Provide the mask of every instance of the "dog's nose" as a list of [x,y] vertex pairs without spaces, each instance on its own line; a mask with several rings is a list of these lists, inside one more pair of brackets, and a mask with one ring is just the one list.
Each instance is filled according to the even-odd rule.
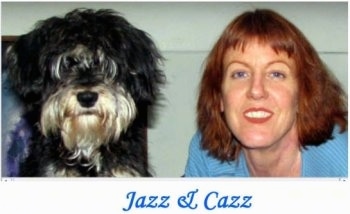
[[94,106],[98,98],[98,93],[89,91],[85,91],[83,92],[79,92],[77,95],[77,99],[81,106],[86,108]]

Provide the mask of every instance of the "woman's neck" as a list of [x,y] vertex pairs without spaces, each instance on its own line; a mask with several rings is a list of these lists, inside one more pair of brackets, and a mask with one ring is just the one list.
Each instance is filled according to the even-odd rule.
[[279,142],[268,148],[257,148],[259,149],[242,148],[245,155],[249,171],[252,177],[301,177],[301,171],[302,161],[300,148],[299,143],[296,136],[288,139],[285,139],[281,142]]

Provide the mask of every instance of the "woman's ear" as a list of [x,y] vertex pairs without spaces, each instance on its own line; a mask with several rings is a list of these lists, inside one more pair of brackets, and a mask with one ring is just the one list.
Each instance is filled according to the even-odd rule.
[[223,114],[224,111],[224,107],[223,100],[222,96],[220,96],[220,110]]

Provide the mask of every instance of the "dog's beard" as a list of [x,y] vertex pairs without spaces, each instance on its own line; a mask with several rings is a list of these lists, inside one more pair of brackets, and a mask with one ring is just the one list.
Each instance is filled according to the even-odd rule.
[[[136,106],[130,94],[121,86],[114,86],[113,89],[104,85],[100,85],[94,87],[86,88],[70,86],[61,88],[44,103],[41,116],[41,128],[44,135],[46,136],[59,134],[63,140],[63,144],[70,154],[66,159],[70,162],[79,162],[83,160],[88,162],[85,164],[93,164],[98,162],[99,155],[98,148],[103,145],[109,142],[117,140],[122,132],[125,131],[136,116]],[[98,94],[98,98],[95,104],[91,107],[86,108],[81,106],[77,98],[77,93],[89,90]]]

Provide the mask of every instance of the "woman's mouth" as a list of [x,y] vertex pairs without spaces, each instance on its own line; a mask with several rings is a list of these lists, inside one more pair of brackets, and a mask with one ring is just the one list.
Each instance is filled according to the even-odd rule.
[[248,121],[252,123],[262,123],[266,122],[272,117],[273,113],[273,112],[267,109],[263,108],[251,108],[244,111],[244,118]]

